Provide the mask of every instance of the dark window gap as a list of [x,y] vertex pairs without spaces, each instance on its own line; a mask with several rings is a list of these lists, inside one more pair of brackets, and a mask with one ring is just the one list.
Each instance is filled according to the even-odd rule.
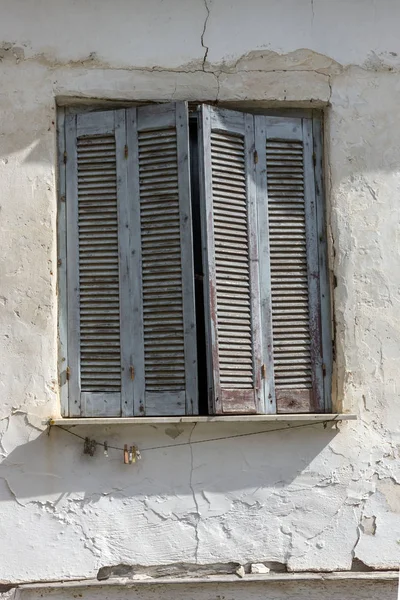
[[194,260],[195,284],[195,297],[197,340],[198,376],[199,415],[208,415],[207,378],[206,341],[205,328],[204,305],[203,265],[202,248],[201,222],[199,171],[198,119],[196,114],[192,114],[189,121],[190,152],[191,195],[192,207],[193,244]]

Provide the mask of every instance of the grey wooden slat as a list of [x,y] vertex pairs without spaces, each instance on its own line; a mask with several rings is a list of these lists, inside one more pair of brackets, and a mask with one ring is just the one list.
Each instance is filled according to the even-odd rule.
[[324,398],[325,412],[330,412],[332,405],[332,332],[331,305],[328,264],[327,238],[326,231],[326,212],[324,200],[323,157],[323,141],[322,120],[321,115],[313,115],[313,138],[315,161],[315,195],[317,219],[317,229],[319,264],[319,269],[321,320],[322,354],[324,381]]
[[274,138],[282,140],[297,140],[301,141],[303,139],[302,118],[271,117],[266,117],[266,126],[268,129],[268,135],[270,138]]
[[133,358],[136,341],[132,317],[134,313],[133,295],[135,283],[132,271],[132,207],[128,178],[128,163],[125,148],[127,144],[126,114],[124,110],[114,111],[115,125],[117,184],[118,221],[119,263],[120,309],[121,372],[121,396],[114,410],[125,416],[134,416],[134,381],[131,374],[131,368],[134,363]]
[[194,294],[193,290],[194,280],[191,233],[190,185],[188,155],[188,127],[185,104],[173,104],[137,108],[137,127],[139,175],[139,188],[138,193],[141,224],[141,260],[145,395],[145,413],[169,415],[182,414],[182,403],[176,401],[183,393],[187,400],[183,414],[197,411],[197,379]]
[[274,377],[277,412],[299,412],[314,410],[313,403],[314,393],[312,375],[312,358],[310,350],[310,339],[308,267],[306,244],[306,233],[304,169],[304,141],[295,137],[292,124],[288,123],[286,132],[282,121],[279,130],[274,126],[277,118],[266,118],[267,195],[268,199],[272,309],[274,366]]
[[94,392],[81,392],[82,415],[92,417],[116,417],[116,406],[120,407],[121,399],[121,393],[119,392],[110,393]]
[[263,388],[264,410],[265,414],[274,414],[276,410],[276,403],[274,382],[273,359],[272,305],[271,300],[270,262],[269,239],[268,206],[266,173],[267,169],[266,160],[266,125],[264,116],[255,116],[255,147],[258,158],[256,165],[257,208],[260,274],[260,299],[262,328],[261,329],[263,353],[263,363],[266,367],[262,382]]
[[265,404],[264,391],[261,380],[262,374],[263,355],[261,337],[261,305],[260,301],[259,258],[258,235],[257,206],[257,175],[256,166],[258,159],[255,154],[255,123],[253,115],[245,115],[245,128],[247,185],[248,203],[248,240],[249,250],[250,284],[251,315],[252,327],[253,361],[253,371],[256,408],[258,413],[265,412]]
[[314,409],[321,412],[325,411],[322,357],[320,298],[319,279],[320,273],[318,257],[318,239],[315,184],[313,157],[312,119],[303,119],[304,168],[305,208],[307,239],[307,252],[310,320],[311,354],[313,366]]
[[186,391],[181,391],[179,392],[163,392],[163,401],[160,403],[160,394],[153,392],[146,392],[146,416],[185,416],[186,412]]
[[[118,250],[118,210],[124,218],[124,206],[119,206],[122,195],[126,199],[126,175],[123,164],[126,135],[124,120],[124,110],[92,113],[88,119],[81,119],[80,115],[68,116],[70,126],[66,125],[67,145],[67,205],[68,299],[70,390],[70,407],[79,403],[81,416],[121,416],[121,343],[120,310],[121,296],[119,288],[121,254]],[[124,377],[131,377],[124,367]],[[80,124],[78,132],[76,124],[78,119]],[[71,382],[75,388],[71,392]]]
[[165,103],[167,104],[162,104],[143,106],[138,109],[138,131],[143,131],[147,129],[174,127],[176,123],[176,118],[175,103]]
[[65,142],[65,111],[61,108],[58,113],[57,124],[58,166],[58,190],[57,241],[58,275],[57,279],[58,285],[57,293],[58,301],[58,375],[61,412],[61,416],[69,417],[68,394],[69,383],[67,378],[68,340],[67,288],[67,250],[66,227],[66,185],[65,176],[66,166],[64,162]]
[[76,115],[67,115],[65,121],[67,164],[66,168],[66,203],[67,225],[67,259],[68,263],[67,276],[68,328],[68,365],[70,374],[69,385],[69,417],[81,416],[80,379],[80,336],[79,313],[79,281],[78,212],[77,165],[77,142]]
[[245,113],[237,111],[228,110],[219,108],[217,109],[210,107],[211,129],[219,129],[229,131],[235,133],[242,134],[244,129]]
[[194,283],[194,276],[192,226],[191,196],[190,181],[189,152],[189,128],[187,103],[179,102],[176,106],[177,156],[179,195],[181,249],[183,309],[185,358],[186,400],[186,415],[198,414],[197,352]]
[[263,409],[261,382],[261,341],[258,250],[256,212],[256,198],[254,142],[254,120],[252,115],[222,111],[220,117],[218,109],[203,106],[201,116],[202,203],[205,216],[203,220],[204,260],[208,268],[205,278],[205,303],[208,307],[206,321],[209,355],[209,377],[212,381],[213,413],[253,413]]
[[76,115],[77,129],[77,136],[85,135],[108,134],[112,134],[114,131],[114,111],[110,110],[106,111],[96,111],[89,113],[81,113]]
[[133,308],[131,316],[133,331],[133,352],[132,365],[134,369],[134,401],[133,412],[135,416],[145,415],[145,382],[143,316],[142,279],[141,236],[139,180],[139,159],[137,129],[137,108],[127,109],[127,122],[128,170],[131,223],[130,232],[131,260],[132,286],[132,300]]
[[208,402],[210,414],[214,412],[220,413],[222,409],[221,402],[221,391],[219,373],[218,350],[218,338],[216,317],[217,309],[215,263],[215,249],[213,225],[212,180],[211,145],[211,122],[212,108],[203,104],[199,130],[200,136],[200,174],[202,213],[202,235],[203,253],[205,322],[209,394]]

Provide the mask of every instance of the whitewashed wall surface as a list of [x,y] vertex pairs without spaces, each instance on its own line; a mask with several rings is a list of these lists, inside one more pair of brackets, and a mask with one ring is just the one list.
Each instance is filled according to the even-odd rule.
[[[15,583],[96,577],[101,568],[127,564],[124,574],[197,573],[206,565],[209,572],[234,572],[241,565],[262,563],[274,571],[304,572],[395,570],[400,564],[400,400],[399,395],[400,309],[400,4],[395,0],[153,0],[85,0],[0,0],[0,332],[0,582]],[[119,452],[110,450],[108,460],[100,450],[94,457],[83,455],[82,441],[54,427],[48,437],[43,421],[60,413],[57,378],[57,181],[56,106],[74,100],[206,100],[232,103],[256,101],[266,107],[320,107],[325,113],[325,169],[330,262],[335,284],[333,295],[336,336],[336,389],[343,411],[358,414],[358,421],[344,422],[336,428],[320,426],[149,451],[145,449],[268,429],[266,424],[222,424],[80,427],[79,432],[116,446],[135,443],[144,451],[141,463],[126,467]],[[354,585],[347,588],[347,598],[373,598],[373,594]],[[320,583],[323,597],[345,597]],[[270,598],[298,597],[274,587]],[[376,597],[395,598],[394,584],[385,594],[377,589]]]

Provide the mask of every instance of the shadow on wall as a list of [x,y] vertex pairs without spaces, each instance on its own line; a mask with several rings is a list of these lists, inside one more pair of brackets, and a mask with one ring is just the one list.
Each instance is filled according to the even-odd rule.
[[[180,497],[199,495],[199,499],[212,514],[212,498],[226,497],[224,510],[229,510],[228,503],[239,500],[251,507],[264,502],[277,488],[282,495],[290,485],[290,498],[295,500],[297,484],[292,482],[302,473],[307,472],[310,477],[301,477],[301,488],[315,486],[331,472],[325,472],[323,457],[319,458],[314,468],[312,464],[339,431],[329,423],[325,429],[321,424],[281,431],[282,425],[268,426],[245,424],[238,426],[213,424],[201,425],[140,426],[76,427],[70,431],[112,446],[136,445],[141,450],[142,460],[129,466],[123,463],[123,451],[110,448],[108,459],[104,454],[103,447],[98,447],[93,458],[83,453],[84,441],[56,427],[40,434],[26,423],[24,415],[14,415],[2,440],[2,446],[9,453],[0,466],[0,475],[8,485],[0,494],[0,501],[10,500],[10,492],[21,505],[34,501],[55,504],[72,494],[83,502],[94,503],[105,496],[124,498],[137,497],[146,498],[157,497],[161,499],[159,509],[163,512],[162,499],[174,497],[178,506]],[[167,503],[165,515],[169,517],[174,507]],[[217,500],[215,510],[221,508]]]

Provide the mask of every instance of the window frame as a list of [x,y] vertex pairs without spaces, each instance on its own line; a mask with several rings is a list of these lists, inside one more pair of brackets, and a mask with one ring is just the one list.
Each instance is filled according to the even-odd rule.
[[[323,112],[319,110],[303,109],[277,109],[263,108],[258,102],[243,103],[220,103],[218,107],[267,116],[295,117],[310,119],[312,130],[314,177],[317,223],[318,246],[321,329],[324,379],[324,413],[330,413],[335,403],[332,392],[334,332],[331,305],[331,291],[328,261],[327,210],[326,196],[324,189],[323,162],[324,158],[323,145]],[[58,107],[57,122],[58,178],[57,211],[57,248],[58,270],[57,286],[58,304],[58,324],[57,328],[59,393],[62,417],[73,418],[69,413],[68,364],[67,320],[67,304],[65,300],[67,296],[66,215],[65,189],[66,185],[65,160],[65,144],[64,131],[66,114],[96,111],[100,109],[112,110],[119,107],[127,108],[127,103],[115,103],[104,105],[75,105]],[[218,415],[208,410],[208,416],[218,419]],[[129,103],[129,106],[142,105],[145,103]],[[240,418],[247,419],[244,413]],[[210,103],[195,103],[197,105]]]

